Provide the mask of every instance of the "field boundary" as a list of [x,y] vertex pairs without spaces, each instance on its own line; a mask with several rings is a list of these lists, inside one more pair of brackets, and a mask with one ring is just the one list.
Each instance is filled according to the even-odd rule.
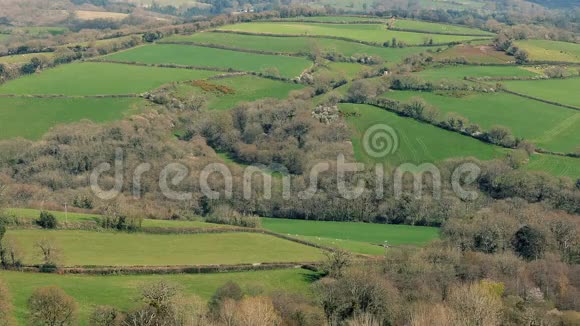
[[561,103],[548,100],[528,95],[503,88],[501,91],[514,95],[522,97],[541,102],[569,109],[580,111],[580,107],[578,107]]
[[230,265],[224,264],[192,265],[170,266],[79,266],[61,267],[50,272],[42,271],[42,266],[36,265],[24,266],[18,269],[12,269],[21,272],[40,273],[73,274],[82,275],[139,275],[172,274],[202,274],[250,271],[257,271],[283,269],[300,268],[312,270],[316,270],[320,263],[316,262],[271,262],[269,263],[256,263],[234,264]]
[[281,77],[266,75],[260,72],[239,70],[231,68],[210,67],[204,66],[192,66],[188,65],[168,64],[158,64],[146,63],[131,61],[124,61],[105,59],[96,59],[88,60],[88,62],[95,62],[110,63],[130,65],[148,67],[171,68],[181,69],[196,70],[201,70],[221,72],[228,73],[243,73],[258,76],[264,78],[281,81],[289,82],[293,83],[293,79]]

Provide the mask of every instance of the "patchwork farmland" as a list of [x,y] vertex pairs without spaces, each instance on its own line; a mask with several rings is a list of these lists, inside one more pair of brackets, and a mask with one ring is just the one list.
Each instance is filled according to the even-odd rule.
[[[506,192],[534,186],[525,199],[534,205],[557,205],[558,214],[569,211],[580,176],[580,117],[578,56],[580,44],[541,40],[518,40],[515,44],[529,52],[529,61],[516,63],[515,56],[493,47],[494,33],[471,27],[407,19],[354,16],[311,16],[216,24],[168,35],[139,31],[144,41],[126,48],[35,68],[34,72],[0,82],[0,190],[13,198],[0,213],[0,223],[5,229],[0,249],[12,250],[19,258],[13,267],[0,273],[12,294],[16,321],[24,325],[29,317],[28,299],[37,287],[58,285],[78,302],[78,325],[89,325],[95,306],[112,305],[128,313],[139,307],[143,284],[164,281],[176,282],[185,296],[196,295],[204,307],[223,291],[224,284],[235,280],[246,297],[268,296],[284,290],[303,297],[311,305],[316,281],[329,273],[329,260],[344,252],[351,265],[381,260],[396,250],[408,249],[451,270],[460,262],[460,247],[481,245],[471,238],[459,243],[446,241],[469,229],[466,220],[490,220],[521,204]],[[398,165],[430,163],[440,167],[443,177],[450,180],[453,166],[465,160],[481,166],[482,177],[470,184],[480,197],[475,201],[447,196],[453,189],[445,189],[442,201],[405,196],[399,201],[367,195],[357,203],[346,202],[327,190],[337,181],[324,175],[321,192],[292,203],[275,188],[272,201],[258,199],[245,203],[237,183],[232,198],[209,199],[194,185],[184,185],[179,191],[194,193],[178,204],[161,196],[164,184],[151,182],[164,171],[161,163],[177,162],[188,168],[188,181],[200,179],[208,163],[226,163],[236,183],[255,177],[242,171],[253,163],[258,172],[270,163],[291,166],[285,173],[268,171],[275,187],[282,186],[287,175],[293,187],[308,195],[308,168],[339,156],[365,165],[363,180],[380,183],[391,196],[390,174]],[[124,150],[127,168],[134,169],[121,182],[124,189],[118,202],[92,199],[92,171],[102,162],[92,158],[91,151],[99,151],[99,160],[114,159],[118,148]],[[366,132],[377,124],[392,127],[398,145],[391,155],[378,157],[369,153]],[[39,54],[0,56],[7,68],[21,69]],[[142,190],[129,183],[139,178],[138,167],[150,162],[151,173],[144,172]],[[384,181],[367,168],[376,163],[388,167]],[[97,186],[117,187],[111,168]],[[524,210],[519,223],[491,225],[509,229],[533,215]],[[53,60],[67,50],[61,47],[59,53],[47,52],[41,61]],[[228,180],[208,178],[210,186],[223,186]],[[67,47],[77,51],[88,43],[80,42]],[[462,1],[467,8],[480,7],[478,2]],[[501,250],[495,247],[483,252],[489,256]],[[55,256],[47,258],[46,247],[54,249]],[[447,257],[437,255],[444,250],[454,251]],[[445,8],[446,1],[430,1]],[[554,248],[560,244],[550,237]]]

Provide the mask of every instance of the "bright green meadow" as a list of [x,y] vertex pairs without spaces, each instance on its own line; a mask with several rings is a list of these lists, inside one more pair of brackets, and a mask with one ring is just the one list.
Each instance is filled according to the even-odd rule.
[[519,67],[511,66],[471,66],[457,65],[455,66],[443,66],[441,67],[428,69],[418,72],[417,75],[428,81],[451,80],[462,80],[466,77],[480,78],[485,77],[532,77],[537,75],[537,74],[528,70]]
[[0,94],[16,94],[20,95],[35,94],[60,94],[70,96],[105,95],[127,94],[142,93],[159,87],[164,84],[176,81],[203,79],[217,74],[217,72],[210,71],[136,66],[132,65],[96,62],[86,62],[62,65],[55,68],[46,70],[40,73],[19,78],[0,86]]
[[199,46],[166,44],[139,47],[107,56],[106,58],[111,60],[157,64],[171,64],[203,67],[230,68],[236,70],[260,72],[270,68],[276,68],[283,77],[291,78],[299,76],[303,70],[312,65],[312,62],[305,58],[285,56],[267,55],[233,51]]
[[452,25],[422,21],[414,20],[401,19],[397,19],[394,23],[395,28],[403,29],[407,29],[417,31],[421,31],[426,33],[433,32],[443,33],[460,34],[469,34],[485,36],[492,36],[493,34],[488,32],[472,28],[462,26]]
[[39,98],[0,98],[0,121],[2,121],[2,128],[0,128],[0,139],[21,137],[33,140],[38,139],[56,125],[75,122],[86,119],[99,123],[119,119],[131,113],[136,113],[147,105],[143,100],[136,98],[61,98],[57,99]]
[[[229,264],[274,262],[315,261],[321,259],[321,252],[317,249],[275,237],[256,233],[174,234],[161,235],[140,233],[108,232],[97,232],[70,230],[9,230],[6,235],[15,239],[20,242],[25,253],[24,264],[31,264],[40,263],[40,259],[34,246],[39,239],[51,239],[62,251],[63,260],[62,265],[67,266],[89,265],[118,266],[147,266]],[[95,256],[95,252],[102,253]]]
[[505,93],[473,93],[462,97],[445,96],[430,92],[404,91],[392,91],[384,95],[390,98],[404,102],[412,97],[420,97],[441,111],[443,119],[447,113],[454,112],[481,126],[483,130],[488,130],[495,125],[502,125],[508,127],[516,137],[523,138],[534,143],[540,147],[553,151],[566,152],[573,152],[580,144],[580,112]]
[[[505,151],[500,148],[460,134],[442,129],[410,118],[400,116],[394,113],[369,105],[347,104],[340,104],[342,113],[350,113],[359,115],[346,117],[353,130],[352,142],[355,154],[358,160],[365,162],[373,162],[384,163],[389,166],[395,166],[402,163],[433,163],[455,157],[474,157],[482,160],[503,156]],[[377,124],[386,124],[395,130],[398,141],[397,151],[383,158],[373,158],[366,153],[362,143],[365,131]]]
[[580,44],[547,40],[523,40],[515,42],[516,46],[528,52],[530,62],[531,61],[550,61],[573,62],[580,62]]
[[566,79],[535,80],[529,81],[505,81],[501,83],[509,90],[546,100],[573,106],[580,108],[580,96],[578,96],[578,92],[580,89],[580,78],[570,78]]

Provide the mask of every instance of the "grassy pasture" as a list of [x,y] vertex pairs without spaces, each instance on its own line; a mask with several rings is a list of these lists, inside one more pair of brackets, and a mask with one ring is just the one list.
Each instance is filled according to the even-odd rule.
[[378,56],[389,62],[397,62],[410,55],[426,51],[428,47],[419,47],[389,48],[370,46],[363,44],[339,40],[303,37],[280,37],[209,32],[203,32],[190,35],[176,35],[162,39],[161,43],[165,41],[170,42],[196,42],[206,44],[213,44],[254,50],[289,53],[312,53],[317,51],[328,52],[336,52],[347,56],[351,56],[355,54],[365,54]]
[[520,41],[516,41],[514,45],[528,52],[530,61],[551,61],[574,62],[580,62],[580,44],[556,41],[544,40],[524,40]]
[[531,156],[529,163],[523,168],[530,170],[544,171],[556,176],[567,177],[571,178],[573,181],[580,178],[580,159],[576,158],[558,156],[543,154],[535,154]]
[[229,273],[201,274],[151,275],[94,276],[86,275],[68,275],[46,274],[0,271],[0,277],[7,285],[12,295],[15,312],[19,324],[26,325],[27,305],[27,300],[36,288],[51,285],[56,285],[75,298],[79,305],[79,325],[88,325],[88,317],[96,305],[108,305],[127,310],[137,306],[140,302],[136,301],[139,295],[139,288],[144,285],[163,280],[179,284],[185,293],[198,296],[204,300],[209,300],[214,291],[230,280],[239,284],[246,291],[262,290],[267,294],[281,289],[291,292],[309,295],[309,280],[315,277],[313,272],[301,269],[290,269],[286,270],[258,271]]
[[282,18],[278,20],[283,21],[291,21],[295,20],[315,22],[341,23],[360,22],[367,21],[372,22],[385,23],[386,21],[385,19],[374,17],[368,17],[346,16],[299,16],[301,17]]
[[424,21],[403,19],[396,19],[393,27],[402,29],[406,29],[418,31],[422,31],[426,33],[433,32],[443,33],[464,34],[471,34],[485,36],[490,36],[494,33],[487,32],[482,30],[461,26],[438,23],[428,22]]
[[281,23],[259,22],[245,23],[220,27],[219,30],[227,30],[258,33],[286,34],[310,36],[320,36],[343,37],[381,44],[394,38],[410,45],[417,45],[424,44],[427,39],[432,38],[434,43],[463,42],[477,37],[446,35],[439,35],[422,33],[404,32],[387,30],[385,25],[375,24],[326,24],[304,23]]
[[[426,123],[422,123],[410,118],[402,117],[394,113],[369,105],[343,104],[339,106],[343,113],[350,113],[359,115],[346,117],[353,130],[352,142],[356,158],[360,161],[367,162],[383,163],[392,167],[402,163],[412,163],[417,164],[427,162],[432,163],[455,157],[474,157],[483,160],[503,156],[505,151],[502,149],[465,136],[430,125]],[[395,130],[398,140],[398,149],[385,158],[373,158],[365,152],[362,142],[365,131],[375,124],[386,124]]]
[[62,251],[63,265],[68,266],[84,265],[105,266],[155,266],[209,264],[232,264],[270,262],[315,261],[321,259],[321,252],[317,249],[271,236],[251,233],[226,233],[186,235],[176,234],[161,235],[138,233],[75,231],[77,230],[9,230],[6,234],[20,242],[25,253],[24,263],[29,264],[39,263],[41,258],[36,255],[37,251],[34,247],[36,240],[44,238],[53,239]]
[[255,76],[247,75],[221,79],[211,80],[210,83],[214,84],[227,86],[236,92],[233,94],[209,93],[189,84],[182,84],[177,86],[176,93],[178,96],[187,97],[194,95],[198,95],[206,97],[208,101],[206,106],[211,110],[221,110],[230,109],[242,102],[249,102],[266,98],[273,98],[282,99],[287,98],[291,91],[302,89],[303,85],[262,78]]
[[125,13],[101,11],[75,10],[74,13],[76,18],[80,20],[85,20],[104,19],[121,20],[129,16]]
[[537,74],[528,70],[519,67],[511,66],[471,66],[458,65],[454,66],[446,66],[428,69],[422,71],[417,73],[418,76],[428,81],[449,80],[462,80],[466,77],[508,77],[512,76],[521,77],[531,77],[537,75]]
[[0,121],[2,121],[2,128],[0,128],[0,139],[20,137],[33,140],[41,138],[49,129],[59,124],[76,122],[85,119],[98,123],[119,119],[128,114],[137,112],[147,104],[142,100],[135,98],[105,98],[101,99],[87,98],[72,98],[58,99],[36,98],[0,98]]
[[373,224],[354,222],[315,221],[311,220],[298,220],[274,218],[262,218],[263,227],[275,232],[294,236],[322,244],[332,246],[339,247],[356,252],[368,254],[380,254],[384,253],[384,249],[378,245],[383,245],[385,240],[390,245],[424,245],[433,240],[438,238],[438,228],[403,225]]
[[108,59],[121,61],[150,63],[155,64],[172,64],[196,66],[226,68],[231,68],[237,70],[260,72],[268,68],[277,68],[282,77],[292,78],[300,75],[302,71],[310,66],[312,62],[304,58],[284,56],[253,54],[253,53],[239,52],[206,47],[183,45],[163,44],[159,45],[144,46],[132,49],[107,56]]
[[464,58],[470,63],[493,64],[503,64],[514,61],[513,57],[508,55],[504,52],[495,50],[493,47],[485,44],[475,45],[459,44],[434,55],[435,60],[439,60]]
[[20,95],[37,94],[62,94],[70,96],[103,95],[139,93],[154,89],[164,84],[175,81],[202,79],[218,74],[216,72],[208,71],[136,66],[121,64],[86,62],[63,65],[44,71],[39,74],[29,75],[6,83],[0,86],[0,94],[16,94]]
[[412,97],[417,96],[422,98],[439,109],[443,115],[450,112],[457,113],[480,125],[484,130],[488,130],[495,125],[502,125],[510,128],[516,137],[521,137],[549,150],[564,152],[572,152],[580,143],[580,112],[505,93],[497,93],[489,94],[475,93],[461,97],[444,96],[428,92],[402,91],[404,92],[390,92],[385,95],[393,99],[404,101]]
[[502,82],[508,90],[510,90],[527,95],[555,102],[573,106],[580,108],[580,97],[577,93],[580,88],[580,78],[571,78],[567,79],[555,79],[545,80],[523,81],[506,81]]

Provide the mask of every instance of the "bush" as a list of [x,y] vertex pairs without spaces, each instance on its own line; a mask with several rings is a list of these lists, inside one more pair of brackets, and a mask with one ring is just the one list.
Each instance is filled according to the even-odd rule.
[[39,226],[45,229],[53,229],[57,228],[58,224],[56,217],[52,214],[46,211],[41,211],[39,219],[36,222]]
[[253,228],[259,228],[261,225],[261,221],[258,216],[250,215],[245,215],[241,214],[230,207],[226,205],[220,205],[212,210],[211,214],[206,218],[206,222],[220,224],[225,224]]

